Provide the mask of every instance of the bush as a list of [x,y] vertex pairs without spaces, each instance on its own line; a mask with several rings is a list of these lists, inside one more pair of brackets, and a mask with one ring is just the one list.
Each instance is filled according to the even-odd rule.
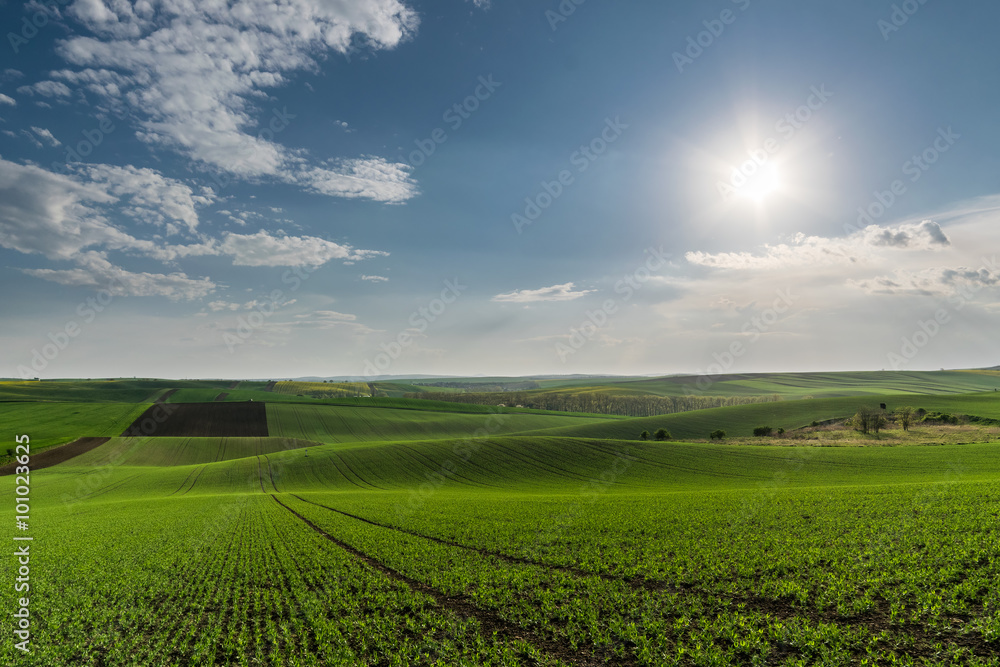
[[671,434],[665,429],[661,428],[656,431],[654,435],[655,440],[662,441],[671,439]]
[[645,430],[641,432],[640,436],[639,436],[641,440],[648,440],[650,437],[649,431]]
[[957,416],[948,413],[930,412],[923,416],[922,421],[927,422],[939,422],[945,424],[958,424],[960,420]]
[[723,440],[726,436],[726,432],[720,429],[714,431],[710,433],[710,439],[716,440]]
[[783,427],[779,427],[777,431],[778,436],[779,435],[783,435],[785,433],[785,429]]
[[812,427],[817,427],[820,425],[818,421],[814,420],[810,423],[811,428]]
[[753,435],[756,437],[761,437],[770,436],[773,432],[772,427],[768,426],[762,426],[754,428]]

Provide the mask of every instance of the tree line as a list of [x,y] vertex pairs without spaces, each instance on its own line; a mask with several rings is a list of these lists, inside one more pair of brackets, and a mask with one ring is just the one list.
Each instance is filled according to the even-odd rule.
[[564,392],[539,393],[519,392],[473,392],[463,393],[421,392],[404,394],[406,398],[413,398],[492,406],[520,407],[546,410],[618,415],[632,417],[646,417],[711,408],[780,401],[781,397],[777,394],[760,396],[662,396],[623,395],[601,392],[574,393]]

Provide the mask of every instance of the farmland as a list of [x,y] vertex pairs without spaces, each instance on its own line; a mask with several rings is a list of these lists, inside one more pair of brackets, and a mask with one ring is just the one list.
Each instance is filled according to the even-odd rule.
[[[327,406],[307,397],[268,403],[215,402],[217,393],[256,390],[221,386],[156,387],[143,400],[177,387],[165,404],[45,402],[0,405],[5,422],[14,432],[49,433],[44,442],[102,435],[111,439],[80,455],[31,475],[31,655],[23,655],[5,641],[0,651],[3,664],[34,665],[1000,665],[1000,445],[989,423],[915,425],[913,443],[893,432],[891,446],[836,446],[809,423],[848,416],[858,407],[858,397],[793,400],[634,419],[513,411],[400,399],[353,399]],[[866,400],[1000,419],[1000,400],[993,391],[973,394],[874,394]],[[817,440],[737,440],[737,436],[766,421]],[[120,435],[158,410],[171,413],[150,435]],[[664,425],[675,439],[664,442],[638,440],[639,431]],[[204,392],[204,404],[171,403],[183,391]],[[732,442],[704,442],[712,428],[726,429]],[[15,563],[9,557],[0,562],[6,581],[13,580]],[[266,433],[241,435],[238,430],[263,423]],[[15,478],[0,478],[9,498]],[[3,632],[14,632],[8,612]]]

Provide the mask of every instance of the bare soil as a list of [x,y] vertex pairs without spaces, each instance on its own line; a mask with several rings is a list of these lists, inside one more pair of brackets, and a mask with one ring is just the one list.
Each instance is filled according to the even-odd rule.
[[[109,441],[109,437],[83,437],[64,445],[46,449],[36,454],[32,454],[30,460],[30,467],[32,471],[57,465],[89,451]],[[15,474],[17,463],[13,462],[0,467],[0,476]]]
[[122,437],[268,437],[268,429],[265,403],[252,402],[226,402],[159,404],[150,407],[123,432]]

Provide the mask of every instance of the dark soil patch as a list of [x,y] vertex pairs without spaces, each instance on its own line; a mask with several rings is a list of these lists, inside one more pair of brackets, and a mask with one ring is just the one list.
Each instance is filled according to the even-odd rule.
[[123,432],[122,437],[265,437],[269,436],[265,403],[251,402],[228,402],[157,404],[149,408]]
[[263,388],[263,392],[264,391],[272,392],[273,391],[276,384],[276,381],[272,381],[267,383],[267,385]]
[[159,397],[153,402],[158,403],[165,403],[168,398],[178,391],[178,389],[170,389]]
[[[44,450],[40,453],[31,455],[30,467],[32,471],[57,465],[89,451],[109,441],[109,437],[84,437],[64,445]],[[15,474],[17,463],[13,462],[0,467],[0,476]]]
[[227,396],[230,395],[226,392],[222,392],[214,398],[214,401],[219,402],[224,401]]

